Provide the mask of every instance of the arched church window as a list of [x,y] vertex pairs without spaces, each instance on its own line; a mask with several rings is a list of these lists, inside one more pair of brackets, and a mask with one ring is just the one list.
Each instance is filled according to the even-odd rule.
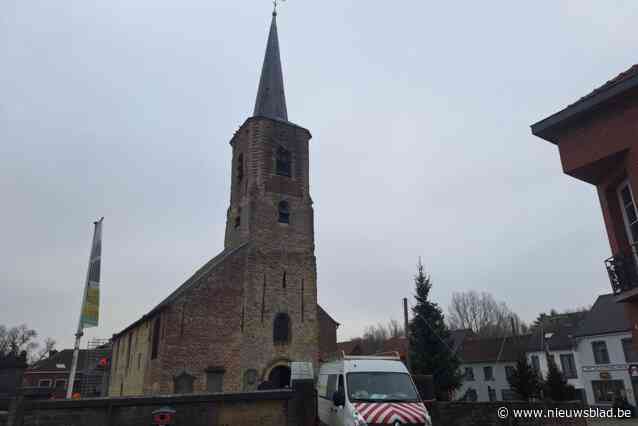
[[241,182],[243,178],[244,174],[244,167],[243,154],[239,154],[237,158],[237,166],[236,164],[237,172],[237,178],[238,182]]
[[275,318],[274,322],[273,331],[273,339],[275,344],[287,344],[290,340],[290,319],[287,313],[279,313]]
[[276,153],[276,171],[277,175],[291,177],[291,155],[289,151],[279,146]]
[[191,375],[184,371],[182,371],[179,375],[174,377],[174,393],[179,394],[184,394],[193,393],[193,384],[195,377]]
[[281,201],[278,206],[278,222],[283,223],[289,223],[290,221],[290,216],[289,205],[287,201]]

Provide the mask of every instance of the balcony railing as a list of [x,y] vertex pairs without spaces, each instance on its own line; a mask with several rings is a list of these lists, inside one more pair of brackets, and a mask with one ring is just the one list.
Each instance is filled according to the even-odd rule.
[[604,261],[609,277],[613,292],[615,295],[619,295],[623,292],[638,288],[638,269],[636,247],[634,244],[632,250],[612,256]]

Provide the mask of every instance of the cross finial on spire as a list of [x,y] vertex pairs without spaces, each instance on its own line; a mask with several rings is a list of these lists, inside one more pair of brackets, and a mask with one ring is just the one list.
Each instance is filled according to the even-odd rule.
[[277,8],[279,4],[279,1],[286,1],[284,0],[273,0],[273,16],[276,16],[277,14]]

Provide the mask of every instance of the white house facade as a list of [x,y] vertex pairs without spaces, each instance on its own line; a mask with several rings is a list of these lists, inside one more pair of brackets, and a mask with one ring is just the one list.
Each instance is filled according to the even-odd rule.
[[461,362],[460,370],[463,375],[463,381],[461,386],[455,394],[455,399],[486,402],[493,401],[513,400],[517,398],[509,385],[508,378],[515,367],[518,354],[525,349],[525,338],[479,338],[473,337],[464,340],[458,352]]
[[[612,294],[599,296],[589,311],[544,316],[529,335],[503,338],[485,338],[471,337],[464,340],[458,353],[461,359],[462,384],[456,394],[456,400],[495,401],[516,399],[517,395],[510,388],[508,377],[515,367],[518,356],[523,352],[529,364],[538,371],[542,378],[546,378],[549,370],[547,355],[552,358],[563,375],[576,390],[577,398],[592,406],[611,406],[616,397],[626,397],[629,403],[638,407],[638,355],[632,348],[632,338],[631,325],[627,319],[621,305],[617,304]],[[633,365],[635,373],[633,378],[630,369]]]
[[512,391],[507,378],[510,372],[515,366],[516,362],[487,362],[483,363],[467,363],[461,365],[461,370],[464,375],[463,382],[457,393],[458,399],[464,399],[483,402],[490,401],[514,400],[516,397]]
[[580,365],[579,369],[587,396],[587,402],[591,405],[607,406],[613,403],[614,397],[618,395],[625,396],[632,405],[638,406],[638,377],[631,377],[629,370],[630,364],[638,365],[638,356],[632,348],[632,340],[631,325],[625,316],[621,305],[615,303],[614,296],[610,294],[599,297],[587,316],[585,321],[576,336],[578,357]]

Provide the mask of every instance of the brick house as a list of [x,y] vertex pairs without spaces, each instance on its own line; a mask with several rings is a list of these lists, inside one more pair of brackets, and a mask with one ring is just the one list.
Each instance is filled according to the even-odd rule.
[[595,186],[597,190],[612,254],[604,263],[608,272],[615,301],[623,304],[633,329],[634,345],[638,345],[638,281],[636,245],[638,241],[638,212],[636,208],[636,193],[634,188],[638,188],[638,64],[630,68],[574,103],[531,126],[532,133],[556,145],[559,151],[564,173]]
[[223,251],[209,261],[159,304],[132,324],[113,336],[113,356],[110,391],[111,396],[168,393],[251,391],[266,382],[276,387],[287,386],[290,376],[289,363],[293,361],[311,362],[316,367],[321,353],[335,351],[337,322],[317,305],[316,261],[314,251],[314,214],[309,182],[309,153],[310,131],[288,120],[275,13],[272,19],[253,116],[249,117],[231,137],[232,158],[230,194]]
[[[56,393],[63,395],[66,393],[67,383],[69,377],[73,355],[73,350],[68,349],[57,352],[54,352],[47,358],[28,368],[23,375],[23,386],[29,388],[34,388],[47,389],[52,393]],[[86,364],[86,350],[80,350],[77,369],[75,390],[79,392],[80,375]]]
[[[65,398],[73,356],[72,348],[59,351],[52,351],[48,357],[27,368],[23,375],[23,385],[26,394],[49,398],[61,399]],[[77,370],[74,385],[74,393],[79,393],[84,397],[104,396],[106,392],[105,376],[108,372],[108,363],[102,366],[98,365],[98,357],[110,358],[110,348],[103,348],[98,351],[80,350],[79,353]]]

